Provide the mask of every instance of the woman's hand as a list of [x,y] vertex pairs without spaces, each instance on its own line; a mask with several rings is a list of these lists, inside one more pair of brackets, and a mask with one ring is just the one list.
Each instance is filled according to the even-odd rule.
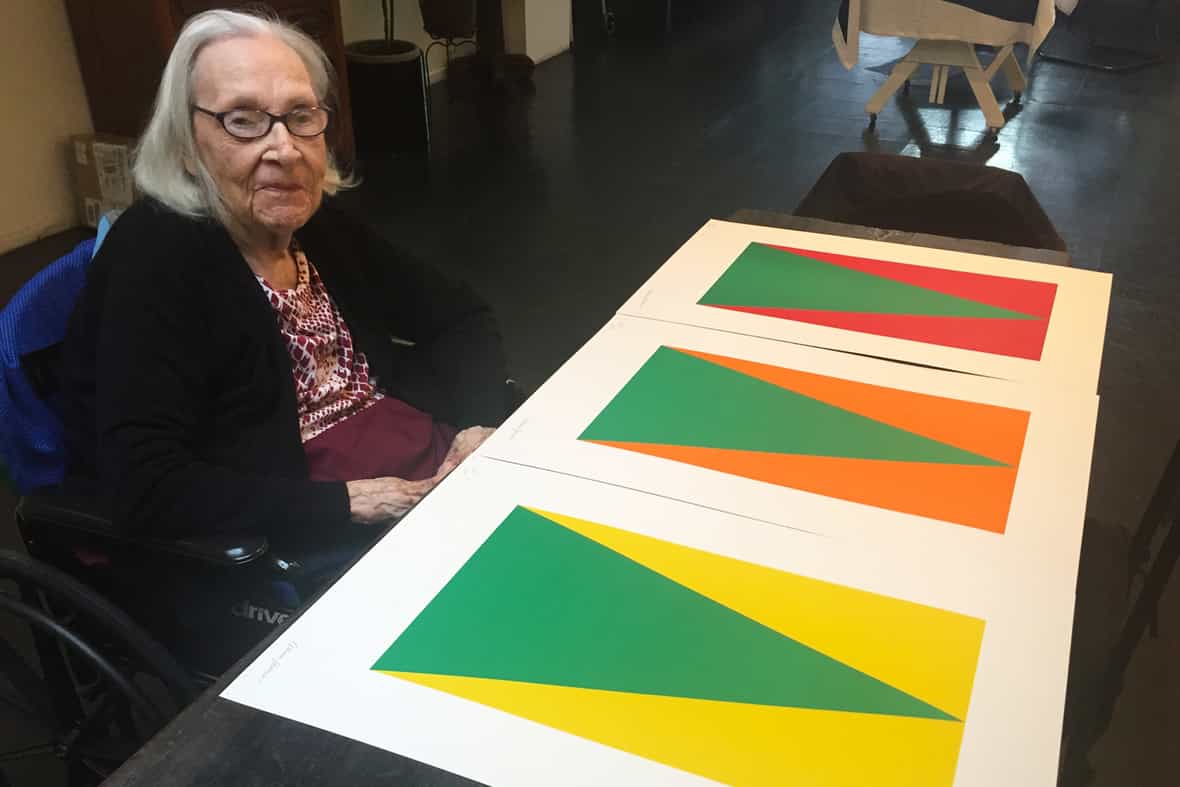
[[350,514],[353,521],[362,524],[387,524],[399,520],[437,484],[437,477],[414,482],[394,477],[358,480],[346,482],[350,500]]
[[496,430],[485,427],[471,427],[458,433],[437,472],[433,477],[419,481],[408,481],[404,479],[393,477],[348,481],[347,485],[350,501],[350,513],[353,521],[363,524],[386,524],[399,520],[448,474],[481,445]]
[[463,430],[456,435],[448,452],[434,477],[435,482],[440,481],[481,445],[487,439],[495,432],[494,428],[476,426]]

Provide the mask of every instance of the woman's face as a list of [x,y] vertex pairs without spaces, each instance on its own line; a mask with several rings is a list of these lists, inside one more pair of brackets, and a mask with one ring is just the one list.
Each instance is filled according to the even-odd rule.
[[[276,122],[266,136],[246,141],[229,135],[215,117],[193,111],[194,137],[200,159],[213,178],[236,222],[249,234],[289,235],[303,225],[319,207],[326,170],[327,152],[324,134],[305,139],[291,135],[284,124]],[[270,37],[242,37],[213,42],[199,53],[193,73],[195,104],[214,113],[243,108],[260,109],[275,115],[319,104],[306,68],[297,54],[280,40]]]

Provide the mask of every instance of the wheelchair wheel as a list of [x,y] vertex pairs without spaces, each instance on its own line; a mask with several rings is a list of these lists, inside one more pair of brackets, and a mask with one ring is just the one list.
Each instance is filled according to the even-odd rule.
[[53,756],[65,762],[72,785],[98,784],[196,696],[196,686],[185,671],[160,644],[124,613],[78,581],[55,568],[18,553],[0,550],[0,615],[24,624],[31,635],[25,642],[0,640],[0,714],[15,715],[34,738],[14,748],[0,743],[0,785],[6,766],[26,758]]

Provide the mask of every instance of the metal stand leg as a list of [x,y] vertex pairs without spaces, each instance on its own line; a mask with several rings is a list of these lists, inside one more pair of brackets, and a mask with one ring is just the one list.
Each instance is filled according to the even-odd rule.
[[426,145],[427,154],[431,151],[432,131],[432,88],[429,68],[426,55],[424,52],[420,59],[420,65],[421,79],[423,87],[423,97],[425,117]]
[[447,40],[433,40],[432,43],[427,46],[424,52],[424,57],[428,63],[430,54],[436,46],[448,46]]

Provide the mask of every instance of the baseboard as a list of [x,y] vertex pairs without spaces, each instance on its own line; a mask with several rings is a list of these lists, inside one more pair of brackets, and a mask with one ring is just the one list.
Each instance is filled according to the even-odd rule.
[[560,46],[550,51],[540,53],[533,57],[534,62],[537,66],[546,61],[563,54],[571,49],[571,44]]
[[40,220],[29,223],[17,228],[0,231],[0,255],[42,239],[81,225],[76,219],[66,220],[57,215],[44,217]]
[[[429,78],[432,85],[446,80],[447,68],[445,64],[443,64],[429,70]],[[534,58],[534,62],[538,64],[569,51],[572,46],[566,45],[542,54],[538,57]]]

